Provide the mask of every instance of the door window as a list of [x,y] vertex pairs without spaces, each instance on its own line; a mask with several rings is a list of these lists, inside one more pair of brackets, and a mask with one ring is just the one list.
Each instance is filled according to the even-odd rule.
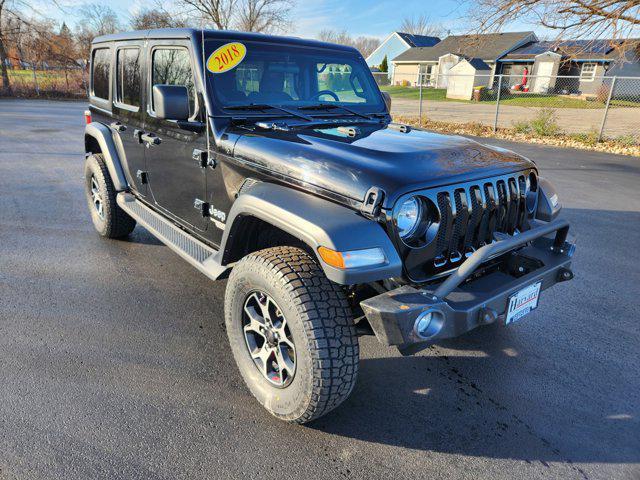
[[93,54],[92,65],[91,88],[92,96],[107,100],[109,99],[110,72],[111,62],[111,55],[109,49],[102,48],[94,50]]
[[[157,84],[186,86],[188,90],[189,94],[190,115],[193,115],[195,111],[195,90],[190,55],[188,50],[183,48],[158,48],[153,51],[152,60],[152,86]],[[152,110],[154,110],[153,99],[151,94]]]
[[140,61],[140,50],[137,48],[127,48],[118,50],[117,55],[117,66],[116,83],[117,87],[116,98],[117,102],[132,107],[139,107],[141,102],[141,84]]

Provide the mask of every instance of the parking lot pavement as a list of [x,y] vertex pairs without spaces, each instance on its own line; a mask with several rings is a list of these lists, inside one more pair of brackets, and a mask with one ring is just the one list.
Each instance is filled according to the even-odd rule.
[[353,395],[340,409],[308,426],[285,425],[267,415],[244,387],[227,344],[222,313],[225,282],[212,283],[139,227],[127,241],[106,241],[95,235],[86,209],[81,180],[83,164],[83,103],[0,100],[0,479],[57,479],[396,478],[478,479],[483,478],[640,479],[640,337],[639,332],[640,158],[493,141],[532,158],[556,184],[579,245],[574,264],[576,279],[543,293],[539,310],[509,328],[490,327],[435,346],[415,357],[402,358],[395,350],[381,347],[373,338],[361,339],[361,373]]

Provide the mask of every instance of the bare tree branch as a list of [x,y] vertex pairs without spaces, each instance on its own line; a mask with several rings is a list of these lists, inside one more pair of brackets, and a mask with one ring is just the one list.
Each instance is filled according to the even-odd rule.
[[380,44],[380,40],[375,37],[368,37],[362,36],[355,38],[349,35],[346,30],[340,31],[325,29],[318,34],[318,39],[327,42],[351,46],[359,50],[362,55],[366,57],[372,53]]
[[238,0],[177,0],[177,5],[185,8],[200,17],[211,26],[217,29],[226,30],[230,28],[235,19],[235,10]]
[[[635,48],[636,44],[628,40],[640,32],[640,0],[475,0],[471,18],[477,18],[476,30],[481,33],[491,32],[503,30],[507,25],[516,21],[538,24],[548,29],[556,32],[556,40],[559,45],[562,39],[581,39],[610,38],[612,48],[618,50],[621,55],[629,48]],[[589,42],[585,42],[585,48],[589,47]]]
[[158,28],[169,28],[186,27],[189,23],[184,17],[176,12],[171,12],[165,9],[163,3],[158,1],[154,7],[143,9],[132,15],[130,22],[131,29],[136,30],[142,30]]
[[286,30],[290,26],[289,13],[294,3],[290,0],[244,0],[238,15],[237,26],[239,30],[257,32],[269,33]]
[[445,29],[439,24],[431,22],[430,17],[422,13],[421,15],[406,17],[402,20],[399,31],[410,34],[419,35],[441,37],[446,34]]

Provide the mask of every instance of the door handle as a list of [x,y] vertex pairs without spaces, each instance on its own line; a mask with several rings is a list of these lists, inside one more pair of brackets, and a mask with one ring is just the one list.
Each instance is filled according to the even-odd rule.
[[154,134],[152,133],[145,133],[141,132],[140,137],[140,141],[152,146],[154,145],[158,145],[161,143],[161,139]]
[[112,122],[114,123],[110,123],[110,127],[117,131],[117,132],[121,132],[126,131],[127,127],[120,122]]

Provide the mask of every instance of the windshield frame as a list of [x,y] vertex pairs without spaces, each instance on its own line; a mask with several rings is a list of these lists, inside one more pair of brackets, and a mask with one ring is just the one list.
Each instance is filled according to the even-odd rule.
[[[360,66],[365,80],[371,90],[371,95],[378,103],[360,102],[328,102],[322,99],[300,100],[289,102],[268,102],[274,105],[297,111],[301,107],[315,104],[328,103],[336,106],[331,109],[319,109],[312,112],[304,109],[299,112],[312,117],[336,117],[353,116],[355,115],[339,107],[343,105],[363,115],[389,114],[381,92],[369,68],[361,54],[344,49],[327,46],[309,46],[292,43],[255,40],[241,41],[249,48],[253,45],[265,46],[280,50],[292,50],[309,55],[316,51],[321,55],[340,57]],[[211,115],[221,117],[292,117],[292,115],[276,110],[269,111],[255,110],[234,110],[228,107],[243,105],[234,103],[226,105],[221,102],[216,97],[214,84],[216,75],[205,68],[204,73],[208,98],[212,107]],[[221,46],[227,43],[239,41],[232,37],[225,38],[206,39],[204,47],[204,60],[205,64],[211,53]],[[247,100],[246,105],[264,102],[254,102]]]

